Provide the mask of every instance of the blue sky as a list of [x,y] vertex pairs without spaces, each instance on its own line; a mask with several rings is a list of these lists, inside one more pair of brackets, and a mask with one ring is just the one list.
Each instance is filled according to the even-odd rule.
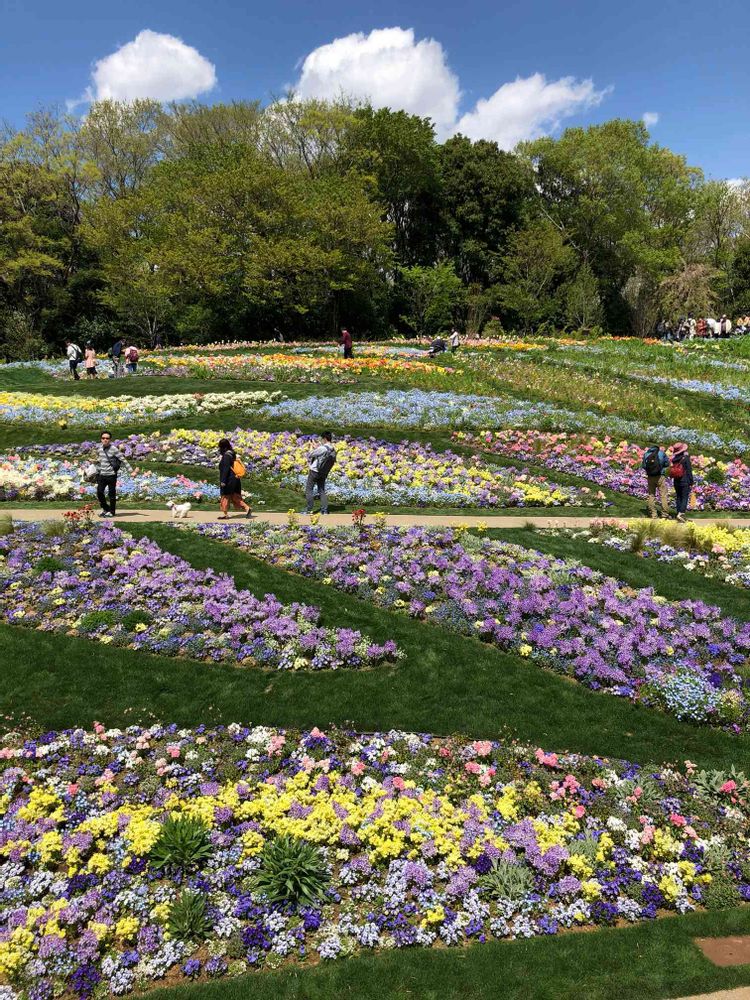
[[750,175],[750,69],[747,52],[750,4],[729,0],[713,7],[700,0],[632,0],[628,5],[600,2],[464,0],[460,3],[414,2],[346,3],[341,0],[304,0],[240,6],[235,0],[167,0],[106,5],[90,0],[0,0],[0,117],[20,127],[26,110],[94,95],[133,96],[144,91],[161,98],[198,96],[200,100],[267,99],[296,83],[303,94],[326,96],[340,90],[434,116],[444,137],[457,129],[511,146],[517,139],[558,131],[567,124],[587,124],[618,116],[659,115],[651,136],[718,178]]

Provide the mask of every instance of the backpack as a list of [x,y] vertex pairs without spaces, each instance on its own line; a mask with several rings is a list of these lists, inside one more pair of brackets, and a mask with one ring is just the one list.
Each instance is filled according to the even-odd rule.
[[129,355],[129,361],[132,363],[139,361],[139,353],[136,347],[131,347]]
[[671,478],[678,479],[683,477],[685,473],[685,469],[683,464],[677,461],[673,461],[668,470],[668,474]]
[[326,454],[319,459],[317,473],[319,478],[326,478],[335,464],[337,456],[334,448],[332,446],[326,450]]
[[643,465],[648,477],[657,477],[661,475],[662,467],[659,457],[658,449],[652,448],[645,453],[643,461]]
[[84,359],[84,353],[78,345],[74,345],[76,353],[76,361],[81,363]]
[[239,458],[235,457],[235,459],[232,465],[232,473],[239,479],[246,475],[247,470],[244,464]]

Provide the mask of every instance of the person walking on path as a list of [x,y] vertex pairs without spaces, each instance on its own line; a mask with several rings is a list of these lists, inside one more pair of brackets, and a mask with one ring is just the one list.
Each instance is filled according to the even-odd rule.
[[456,353],[460,344],[460,335],[457,329],[453,328],[451,332],[449,340],[451,353]]
[[129,374],[134,374],[136,373],[139,356],[138,348],[131,344],[131,345],[126,348],[124,352],[124,359],[126,363],[126,367]]
[[243,501],[241,493],[242,489],[241,477],[245,470],[243,465],[239,461],[230,441],[222,438],[217,445],[220,455],[219,471],[220,485],[220,507],[222,512],[218,519],[228,519],[228,510],[230,502],[234,509],[244,510],[246,519],[252,516],[251,508]]
[[694,482],[690,457],[687,444],[683,443],[676,443],[672,449],[671,464],[668,471],[669,476],[673,478],[676,499],[677,521],[685,523],[685,514],[688,508],[691,492]]
[[656,499],[658,494],[661,507],[661,516],[668,517],[669,513],[668,491],[665,473],[670,464],[668,456],[662,446],[657,444],[649,446],[644,453],[642,461],[642,467],[646,473],[647,478],[648,496],[647,500],[650,517],[654,520],[657,516]]
[[112,518],[116,515],[116,492],[119,469],[123,466],[131,476],[135,473],[127,460],[112,441],[111,432],[103,431],[100,438],[100,444],[97,450],[96,459],[97,475],[96,479],[98,500],[102,509],[99,517]]
[[353,343],[351,334],[345,327],[341,331],[341,337],[339,343],[344,345],[344,359],[351,359],[353,356]]
[[85,347],[84,358],[84,364],[87,378],[97,378],[96,365],[96,352],[91,342],[88,342]]
[[66,340],[66,354],[69,364],[69,369],[74,380],[80,380],[80,376],[78,373],[78,365],[83,359],[83,354],[79,346],[70,340]]
[[123,341],[121,337],[118,337],[113,344],[109,352],[109,355],[112,361],[113,373],[114,377],[119,377],[123,374],[122,365]]
[[332,442],[332,433],[325,430],[321,435],[322,443],[309,455],[309,469],[305,488],[306,508],[306,513],[311,514],[313,510],[316,488],[322,514],[328,514],[328,501],[325,487],[327,478],[336,461],[337,454]]

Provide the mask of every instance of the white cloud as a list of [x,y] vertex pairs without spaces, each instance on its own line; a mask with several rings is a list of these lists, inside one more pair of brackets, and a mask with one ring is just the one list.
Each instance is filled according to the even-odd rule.
[[744,187],[748,182],[748,178],[738,177],[740,178],[729,178],[725,180],[728,186],[734,189],[740,189]]
[[658,124],[660,117],[659,113],[647,111],[643,113],[642,118],[644,124],[647,128],[651,128],[657,124]]
[[334,98],[343,93],[354,98],[372,101],[374,107],[389,107],[432,118],[439,131],[449,130],[457,117],[460,92],[457,78],[448,65],[442,45],[434,39],[415,40],[413,29],[393,28],[375,29],[368,34],[356,33],[337,39],[314,50],[302,62],[301,75],[294,89],[300,97]]
[[443,46],[434,39],[416,39],[412,29],[393,27],[338,38],[314,50],[302,61],[300,77],[294,89],[300,97],[334,98],[342,94],[357,99],[370,101],[374,107],[389,107],[432,118],[440,139],[459,131],[473,139],[483,138],[494,139],[504,148],[512,148],[518,141],[537,137],[556,129],[563,119],[598,104],[609,91],[596,89],[592,80],[567,77],[549,82],[541,72],[503,84],[490,98],[478,100],[473,109],[459,117],[460,87],[458,78],[449,66]]
[[518,78],[499,87],[490,98],[479,100],[471,111],[463,115],[457,123],[455,130],[474,140],[484,138],[495,140],[503,149],[512,149],[519,141],[537,138],[558,128],[563,118],[598,105],[609,90],[596,90],[592,79],[578,80],[572,77],[565,77],[555,81],[548,81],[542,73],[536,73],[526,78]]
[[210,90],[216,85],[217,79],[214,65],[194,48],[175,36],[146,29],[140,32],[134,39],[95,63],[92,73],[92,85],[87,89],[86,100],[108,99],[130,101],[140,98],[150,98],[160,101],[189,99]]

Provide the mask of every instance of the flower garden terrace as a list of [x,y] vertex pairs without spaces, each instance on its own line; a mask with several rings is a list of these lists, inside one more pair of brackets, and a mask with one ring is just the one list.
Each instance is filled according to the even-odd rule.
[[[336,440],[337,462],[326,488],[332,498],[345,502],[483,508],[580,506],[604,502],[602,497],[583,487],[562,486],[527,470],[497,466],[448,451],[435,451],[431,446],[409,441],[394,443],[374,438],[344,437]],[[147,459],[209,468],[215,466],[218,439],[229,436],[251,475],[258,474],[300,489],[308,472],[309,454],[317,438],[300,432],[270,432],[237,428],[232,431],[173,430],[170,434],[135,435],[116,443],[133,461]],[[30,454],[63,455],[71,459],[89,452],[93,442],[76,444],[43,446],[28,450]]]
[[[641,465],[645,449],[643,445],[604,437],[526,430],[508,429],[494,432],[488,431],[474,435],[458,431],[454,436],[455,440],[510,458],[533,462],[554,471],[570,473],[589,480],[599,486],[645,499],[647,495],[646,477]],[[750,467],[740,459],[724,462],[709,456],[699,454],[691,456],[695,482],[691,501],[698,510],[750,510]]]
[[363,668],[400,658],[395,642],[378,645],[355,630],[320,626],[320,609],[296,603],[286,607],[271,593],[259,599],[247,591],[238,590],[230,577],[195,568],[147,539],[137,540],[109,524],[93,527],[84,523],[68,528],[54,522],[44,530],[33,524],[12,527],[0,536],[0,618],[12,625],[82,636],[99,643],[170,656],[181,656],[213,663],[225,661],[244,666],[253,665],[279,670]]
[[10,738],[0,752],[0,977],[23,997],[124,995],[169,981],[235,976],[251,969],[338,959],[370,950],[441,947],[561,934],[569,929],[639,922],[672,912],[722,908],[750,897],[748,784],[744,773],[699,772],[695,767],[643,769],[632,763],[485,740],[441,739],[425,734],[297,731],[236,725],[192,730],[156,725],[109,731],[98,723],[92,731],[49,732],[37,739]]
[[552,558],[532,550],[450,529],[366,528],[359,530],[316,527],[278,528],[263,524],[247,526],[199,525],[199,533],[238,546],[255,557],[350,592],[365,600],[508,649],[543,667],[560,672],[589,687],[667,711],[684,721],[722,725],[737,733],[748,726],[750,624],[743,625],[698,601],[669,602],[648,590],[638,591],[575,562]]

